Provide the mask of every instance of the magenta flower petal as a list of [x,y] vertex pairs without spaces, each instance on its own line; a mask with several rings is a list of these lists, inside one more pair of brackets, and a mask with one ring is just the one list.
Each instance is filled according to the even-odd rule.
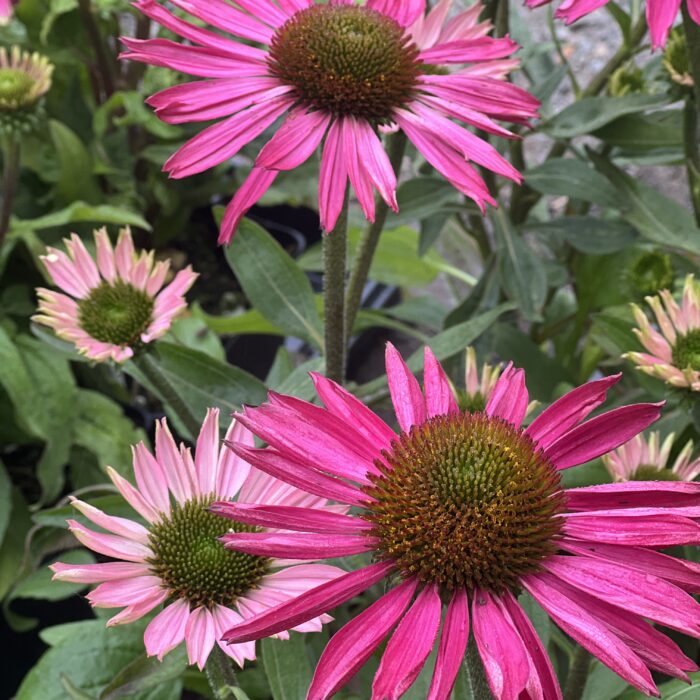
[[614,449],[645,429],[659,418],[664,403],[658,404],[640,404],[621,407],[593,418],[569,431],[552,443],[545,451],[549,459],[560,469],[566,469],[593,459]]
[[452,595],[448,605],[439,645],[435,668],[427,700],[449,700],[463,661],[469,638],[470,627],[469,604],[466,592],[463,588],[458,588]]
[[529,664],[527,652],[520,636],[510,620],[510,615],[501,605],[499,600],[487,591],[476,589],[473,594],[472,607],[472,625],[474,637],[483,663],[486,676],[493,695],[497,698],[518,698],[525,689],[529,678]]
[[345,200],[348,175],[348,167],[344,157],[344,151],[341,136],[342,120],[336,120],[330,126],[323,149],[319,179],[319,212],[322,229],[327,232],[332,231],[336,224]]
[[300,560],[332,558],[340,556],[348,556],[373,550],[376,546],[377,542],[376,538],[360,535],[317,535],[311,540],[306,533],[238,533],[221,536],[221,540],[227,548],[261,556]]
[[426,347],[424,353],[424,382],[426,409],[428,418],[449,413],[458,412],[458,406],[450,383],[445,372],[430,348]]
[[525,431],[544,451],[559,438],[587,417],[591,412],[605,401],[608,389],[619,381],[621,374],[617,374],[606,378],[587,383],[569,392],[545,409],[528,427]]
[[308,700],[325,700],[333,696],[359,669],[366,662],[404,613],[409,605],[417,587],[417,579],[408,579],[385,594],[378,600],[348,623],[332,637],[325,649],[318,664],[307,696]]
[[700,497],[700,483],[696,482],[687,483],[654,481],[652,482],[638,481],[597,485],[566,490],[567,503],[570,510],[589,511],[628,508],[657,507],[677,507],[696,506]]
[[369,8],[387,15],[391,17],[403,26],[410,26],[424,13],[426,4],[424,0],[402,0],[398,3],[397,0],[368,0],[367,5]]
[[436,641],[441,619],[441,602],[438,587],[434,585],[428,585],[423,588],[393,634],[384,653],[373,683],[373,697],[377,700],[398,700],[410,687],[418,676]]
[[488,401],[485,411],[487,415],[504,419],[519,428],[526,413],[529,400],[527,389],[525,385],[525,378],[523,370],[508,366],[499,378]]
[[367,589],[386,576],[393,567],[391,562],[380,562],[342,576],[305,593],[293,600],[228,630],[223,638],[230,643],[238,643],[272,635],[295,626],[309,619],[328,611]]
[[418,382],[396,349],[391,343],[387,343],[386,352],[386,366],[389,388],[395,412],[401,429],[406,432],[415,424],[420,424],[426,420],[426,404]]
[[587,612],[588,611],[565,594],[565,590],[552,575],[543,573],[523,578],[524,586],[562,629],[593,655],[632,685],[647,694],[658,696],[658,692],[649,671],[639,657],[601,622]]

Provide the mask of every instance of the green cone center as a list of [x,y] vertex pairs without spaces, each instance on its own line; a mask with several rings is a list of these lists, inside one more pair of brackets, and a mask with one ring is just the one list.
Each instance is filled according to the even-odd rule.
[[364,7],[348,6],[315,5],[297,13],[278,30],[271,43],[269,61],[271,72],[283,82],[293,86],[301,104],[337,115],[352,115],[376,123],[389,122],[395,108],[405,106],[413,97],[420,72],[419,51],[399,24],[383,14]]
[[630,477],[630,480],[635,481],[680,481],[679,477],[670,469],[660,469],[654,465],[640,465]]
[[11,68],[0,68],[0,104],[5,103],[20,104],[25,101],[29,97],[34,86],[34,81],[26,72],[19,69]]
[[153,297],[120,279],[112,283],[104,282],[92,290],[90,294],[79,302],[79,321],[82,329],[96,340],[121,346],[131,346],[140,342],[140,338],[152,322],[154,305]]
[[700,371],[700,329],[694,329],[683,335],[678,335],[672,351],[673,365],[682,370],[689,368],[693,370]]
[[229,532],[253,532],[256,528],[238,523],[211,513],[207,509],[214,497],[201,497],[173,507],[169,516],[151,527],[150,546],[154,555],[149,563],[154,574],[160,578],[173,597],[185,599],[194,607],[204,606],[211,608],[216,605],[231,607],[239,597],[254,588],[269,569],[269,559],[226,549],[217,538]]
[[538,570],[541,561],[556,550],[555,540],[562,527],[563,496],[557,471],[528,438],[510,424],[483,414],[460,413],[433,418],[401,435],[384,457],[388,466],[377,460],[376,465],[382,473],[365,491],[377,501],[372,504],[366,517],[374,524],[382,558],[392,560],[406,576],[417,576],[425,582],[435,582],[448,589],[478,586],[495,592],[518,589],[520,577]]
[[675,278],[675,273],[669,254],[654,252],[643,252],[632,262],[628,273],[635,292],[641,296],[654,295],[660,290],[670,288]]

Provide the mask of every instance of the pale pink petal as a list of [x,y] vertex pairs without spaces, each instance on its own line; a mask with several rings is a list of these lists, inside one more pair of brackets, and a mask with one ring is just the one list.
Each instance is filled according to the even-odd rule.
[[159,519],[159,514],[143,497],[140,492],[133,487],[129,482],[120,475],[111,467],[106,467],[107,474],[128,504],[147,521],[152,523]]
[[119,607],[138,604],[157,595],[162,590],[161,581],[156,575],[146,575],[125,579],[112,580],[101,583],[86,596],[94,607]]
[[132,448],[133,464],[136,481],[140,492],[156,512],[168,514],[170,510],[170,498],[167,479],[164,469],[160,464],[151,454],[142,442]]
[[148,625],[144,634],[144,641],[146,652],[149,656],[156,656],[160,662],[165,655],[181,643],[185,638],[185,630],[190,614],[190,607],[188,602],[182,598],[165,607]]
[[80,565],[57,562],[49,566],[53,574],[53,579],[73,583],[98,583],[147,575],[150,570],[147,564],[124,562],[110,562]]
[[95,524],[104,529],[116,535],[147,545],[149,541],[149,531],[142,525],[134,521],[120,517],[108,515],[101,510],[87,503],[71,497],[70,499],[71,505],[83,514]]
[[223,638],[229,642],[238,643],[258,639],[287,630],[336,607],[375,584],[387,575],[393,568],[393,562],[380,562],[338,577],[334,580],[319,586],[270,611],[266,612],[227,631]]
[[436,584],[425,586],[399,624],[388,643],[373,682],[373,700],[398,700],[416,680],[436,641],[441,619],[441,603],[439,590]]
[[219,647],[243,669],[246,660],[255,660],[256,656],[255,651],[255,642],[248,642],[241,644],[236,644],[230,645],[220,641],[226,630],[244,620],[239,614],[230,609],[220,605],[216,605],[212,611],[214,622],[216,639]]
[[426,404],[417,379],[411,372],[402,357],[391,343],[387,343],[386,350],[386,370],[393,406],[402,432],[408,432],[413,425],[418,425],[425,422],[427,415]]
[[355,617],[331,638],[319,661],[306,700],[325,700],[333,696],[360,668],[369,658],[403,614],[411,601],[418,584],[417,579],[413,578],[405,581],[385,594],[364,611]]
[[85,527],[73,520],[66,520],[70,530],[81,543],[92,550],[110,557],[137,563],[143,563],[153,556],[151,549],[143,544],[114,535],[95,532]]
[[163,602],[169,595],[167,590],[162,589],[153,594],[153,596],[128,606],[107,621],[106,626],[110,627],[133,622],[141,618]]
[[165,419],[156,422],[156,459],[163,468],[165,472],[170,490],[181,505],[194,496],[195,490],[192,480]]
[[195,466],[200,494],[215,494],[219,456],[219,409],[208,409],[197,440],[195,452]]
[[135,251],[132,236],[129,228],[120,230],[118,240],[115,249],[115,261],[118,274],[121,279],[126,282],[130,282],[131,278],[131,272],[134,264],[135,256]]
[[228,444],[234,442],[249,447],[254,447],[255,442],[253,434],[234,419],[229,426],[224,440],[225,444],[221,446],[218,461],[215,493],[222,499],[231,499],[237,494],[250,473],[250,465],[230,448]]
[[215,642],[215,630],[213,617],[210,611],[204,607],[199,607],[192,611],[190,614],[185,627],[185,638],[188,656],[190,664],[196,664],[202,671]]
[[72,234],[70,239],[64,239],[65,245],[71,256],[78,272],[81,277],[90,288],[98,286],[101,282],[99,272],[96,264],[92,257],[88,252],[83,242],[77,234]]

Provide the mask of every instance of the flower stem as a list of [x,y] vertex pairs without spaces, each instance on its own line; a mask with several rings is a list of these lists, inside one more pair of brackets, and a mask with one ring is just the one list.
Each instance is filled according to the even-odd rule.
[[200,423],[190,410],[180,394],[176,390],[163,372],[152,350],[148,349],[137,354],[133,359],[134,363],[150,383],[163,402],[172,410],[191,439],[196,439],[200,430]]
[[79,9],[86,32],[94,50],[97,61],[102,86],[103,96],[102,94],[103,102],[107,100],[115,91],[114,81],[112,71],[112,63],[105,50],[106,43],[101,34],[93,14],[91,0],[78,0]]
[[211,652],[205,665],[204,671],[209,684],[216,700],[225,700],[236,697],[233,688],[239,687],[231,661],[227,655],[222,651],[218,644],[215,644]]
[[685,149],[691,200],[693,204],[696,220],[700,227],[700,26],[696,24],[690,16],[686,4],[682,3],[683,20],[691,74],[694,82],[694,95],[686,100],[684,115],[684,131]]
[[2,195],[2,204],[0,208],[0,248],[9,229],[10,221],[13,203],[17,188],[19,178],[20,166],[20,143],[18,138],[10,135],[4,154],[4,169]]
[[[361,238],[355,255],[349,282],[345,304],[345,333],[347,340],[351,337],[356,317],[361,305],[363,291],[366,284],[374,255],[383,229],[385,225],[389,209],[385,201],[379,195],[376,200],[376,206],[375,221],[366,228]],[[389,158],[395,173],[398,175],[405,151],[407,142],[405,134],[400,131],[390,137],[388,145]]]
[[564,700],[580,700],[583,695],[587,681],[591,658],[590,654],[585,648],[578,646],[575,651],[571,665],[569,669],[564,696]]
[[469,642],[465,656],[464,665],[471,693],[472,700],[492,700],[493,697],[487,682],[483,666],[474,637],[472,636]]
[[345,296],[349,191],[346,191],[344,204],[337,222],[333,230],[324,235],[323,242],[324,272],[324,303],[326,376],[336,382],[340,383],[344,382],[347,351],[347,338],[345,332]]

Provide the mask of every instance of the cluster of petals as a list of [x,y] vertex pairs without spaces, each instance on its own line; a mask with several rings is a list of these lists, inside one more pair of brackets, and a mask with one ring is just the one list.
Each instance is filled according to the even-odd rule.
[[[556,553],[544,559],[538,572],[522,576],[520,583],[566,633],[632,685],[648,694],[658,694],[649,669],[684,679],[697,665],[651,622],[700,637],[700,607],[690,594],[700,592],[700,566],[657,552],[659,548],[700,543],[700,484],[677,482],[628,482],[564,490],[566,507]],[[529,698],[543,700],[561,698],[561,691],[545,649],[515,596],[508,590],[498,595],[486,590],[458,588],[452,591],[443,620],[440,588],[399,571],[390,558],[383,557],[375,563],[345,575],[271,611],[233,627],[223,638],[236,644],[269,635],[327,611],[385,579],[395,582],[383,596],[334,635],[321,657],[308,694],[309,700],[323,700],[341,689],[393,630],[374,680],[372,700],[400,697],[413,683],[433,649],[438,647],[428,700],[449,699],[472,630],[495,699]],[[232,534],[228,544],[248,553],[264,552],[287,558],[330,557],[376,551],[377,542],[361,509],[372,506],[363,487],[369,484],[383,451],[391,452],[396,433],[388,424],[343,388],[320,375],[312,377],[324,407],[272,393],[268,404],[246,410],[238,419],[269,445],[266,449],[234,444],[235,452],[258,468],[315,494],[358,507],[360,514],[341,521],[316,516],[308,521],[302,511],[256,509],[254,522],[296,531],[282,535]],[[491,394],[485,412],[522,430],[557,470],[567,469],[599,457],[629,440],[659,418],[660,404],[628,405],[588,418],[620,376],[610,376],[578,387],[549,406],[525,429],[521,427],[529,402],[523,371],[507,366]],[[423,390],[395,348],[386,349],[389,389],[401,432],[437,416],[459,411],[448,377],[428,348],[425,353]]]
[[639,370],[658,378],[675,387],[688,388],[694,391],[700,391],[700,372],[692,367],[679,367],[674,364],[673,349],[679,339],[691,333],[700,333],[700,288],[692,275],[688,275],[685,280],[681,302],[677,302],[669,290],[664,290],[657,296],[645,297],[655,316],[658,327],[652,326],[644,311],[636,305],[632,305],[634,316],[638,326],[634,331],[647,352],[626,352],[625,357],[633,362]]
[[[203,667],[213,647],[226,629],[300,593],[336,578],[343,571],[329,565],[271,560],[270,566],[273,571],[262,578],[255,588],[236,599],[235,609],[221,605],[193,607],[187,599],[175,598],[148,564],[154,555],[149,545],[149,527],[167,517],[174,501],[181,505],[199,496],[212,497],[225,501],[235,498],[261,507],[284,508],[309,508],[311,513],[338,513],[338,507],[327,506],[325,499],[312,496],[257,470],[220,444],[218,410],[210,409],[202,425],[194,456],[183,444],[178,448],[164,420],[157,424],[155,458],[142,443],[133,448],[136,487],[109,467],[108,473],[119,492],[147,524],[109,515],[89,504],[74,498],[72,505],[93,523],[106,532],[95,531],[74,520],[69,521],[70,529],[83,546],[118,561],[85,565],[58,563],[52,565],[54,579],[76,583],[99,584],[87,596],[93,607],[124,608],[107,622],[109,626],[129,623],[139,619],[164,602],[165,606],[147,625],[144,636],[147,654],[161,658],[185,640],[190,663]],[[255,658],[254,642],[229,645],[219,642],[219,646],[240,665]],[[253,438],[244,427],[234,421],[228,429],[226,438],[252,446]],[[316,616],[290,628],[303,632],[320,631],[323,622],[331,619],[324,616]],[[287,631],[280,630],[283,639]]]
[[[32,80],[28,88],[22,90],[17,94],[4,95],[0,93],[0,110],[14,110],[32,105],[50,89],[54,67],[45,56],[35,52],[24,51],[17,45],[8,48],[0,46],[0,70],[20,71]],[[0,27],[3,23],[3,16],[7,22],[12,14],[12,3],[6,6],[2,4],[7,0],[0,0]]]
[[[646,440],[642,434],[636,436],[627,443],[601,458],[608,471],[615,481],[628,481],[635,478],[635,474],[641,467],[645,470],[655,469],[660,472],[667,468],[675,437],[673,433],[669,434],[662,444],[659,431],[653,431]],[[693,481],[700,473],[700,458],[692,457],[694,446],[693,441],[689,440],[678,454],[670,470],[679,481]]]
[[[122,56],[206,79],[179,85],[152,96],[148,101],[162,120],[172,124],[218,120],[182,146],[163,167],[174,179],[204,171],[230,159],[284,115],[284,121],[257,156],[254,167],[225,210],[219,241],[229,243],[244,213],[264,195],[280,172],[296,169],[322,145],[318,198],[322,229],[333,230],[344,202],[349,180],[367,219],[375,220],[375,191],[396,211],[396,176],[374,125],[360,115],[339,115],[303,104],[292,85],[285,84],[271,73],[268,48],[278,30],[298,13],[318,4],[313,0],[239,2],[237,7],[219,0],[172,0],[175,7],[227,34],[230,38],[178,17],[155,0],[139,0],[134,4],[147,16],[191,43],[185,44],[165,39],[122,39],[128,50]],[[453,118],[494,135],[513,137],[497,120],[525,123],[537,114],[538,101],[523,90],[501,79],[516,65],[510,57],[519,47],[508,38],[496,39],[485,36],[490,25],[478,22],[479,4],[448,20],[451,0],[442,0],[425,16],[426,0],[367,0],[365,7],[395,20],[420,49],[418,60],[427,65],[443,67],[462,66],[450,75],[427,71],[418,77],[415,95],[392,113],[393,128],[401,128],[420,153],[457,189],[484,207],[495,202],[473,163],[520,183],[520,174],[490,144],[456,123]],[[355,5],[354,0],[329,0],[332,5]]]
[[79,316],[79,301],[88,297],[93,290],[104,283],[111,284],[119,280],[155,299],[151,323],[141,335],[142,343],[150,343],[167,333],[173,321],[187,306],[184,296],[198,277],[189,266],[177,273],[172,281],[164,287],[170,268],[170,261],[155,261],[153,251],[142,251],[136,254],[131,233],[128,228],[120,230],[117,245],[113,248],[105,228],[93,232],[96,248],[96,260],[91,256],[81,239],[75,234],[64,241],[68,253],[49,247],[41,258],[52,280],[64,293],[42,288],[37,289],[39,300],[39,312],[32,319],[52,328],[59,337],[75,344],[80,353],[95,361],[113,360],[120,363],[135,355],[132,347],[104,342],[90,336],[81,326]]
[[[646,16],[653,48],[657,49],[665,45],[671,28],[676,20],[683,0],[646,0]],[[571,23],[607,4],[608,0],[564,0],[557,9],[555,14],[559,18]],[[700,0],[685,0],[687,4],[687,9],[690,16],[696,23],[700,24]],[[526,4],[532,8],[547,4],[553,0],[526,0]]]
[[466,351],[465,376],[465,390],[468,397],[473,398],[479,395],[487,402],[501,374],[503,368],[501,364],[491,365],[488,363],[484,363],[480,373],[474,347],[469,346]]

